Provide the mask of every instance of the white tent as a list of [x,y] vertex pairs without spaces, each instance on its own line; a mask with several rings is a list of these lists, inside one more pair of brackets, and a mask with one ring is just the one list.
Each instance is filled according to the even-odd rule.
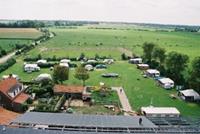
[[34,80],[38,81],[47,80],[52,80],[52,78],[50,74],[43,73],[45,74],[41,74]]
[[38,60],[37,63],[38,64],[43,64],[47,63],[47,60],[41,59],[42,60]]
[[58,65],[65,67],[67,67],[68,69],[69,65],[68,63],[61,63]]
[[70,63],[72,61],[68,59],[62,59],[61,61],[60,59],[60,63]]
[[195,90],[191,89],[186,89],[188,90],[183,90],[179,92],[179,96],[180,95],[182,99],[190,101],[200,101],[200,96]]
[[142,114],[148,117],[178,117],[180,116],[180,112],[174,107],[155,107],[152,106],[148,107],[141,107],[141,110]]
[[110,64],[114,63],[114,60],[112,59],[105,59],[104,58],[103,63]]
[[89,64],[87,64],[86,66],[85,64],[85,68],[87,71],[91,71],[94,70],[93,66]]
[[159,84],[164,88],[167,89],[173,88],[174,86],[174,81],[169,78],[160,78],[162,79],[158,79]]

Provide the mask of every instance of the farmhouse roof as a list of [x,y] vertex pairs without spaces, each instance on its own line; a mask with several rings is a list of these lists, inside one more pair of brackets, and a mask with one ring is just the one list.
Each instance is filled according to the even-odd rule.
[[200,96],[197,92],[192,89],[186,89],[188,90],[179,91],[185,96],[194,96],[195,99],[199,99],[200,101]]
[[17,80],[14,78],[9,78],[5,79],[1,81],[0,82],[0,91],[6,95],[7,95],[7,94],[10,89],[18,84]]
[[2,107],[0,107],[0,125],[7,125],[18,116],[20,115],[20,114],[7,110]]
[[24,93],[20,93],[13,101],[16,103],[22,104],[23,103],[31,97],[29,95]]
[[146,113],[147,114],[180,114],[180,112],[174,107],[155,107],[149,106],[151,107],[142,107],[141,110],[142,111]]
[[82,93],[84,91],[84,87],[82,86],[75,86],[61,85],[55,85],[54,88],[54,92],[57,93]]

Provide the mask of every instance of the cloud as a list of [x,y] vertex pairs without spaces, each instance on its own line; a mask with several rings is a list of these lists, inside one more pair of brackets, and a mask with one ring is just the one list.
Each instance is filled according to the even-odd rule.
[[199,14],[200,10],[200,0],[139,0],[0,0],[0,18],[3,19],[60,19],[83,20],[111,21],[141,22],[159,23],[182,24],[200,24],[200,18]]

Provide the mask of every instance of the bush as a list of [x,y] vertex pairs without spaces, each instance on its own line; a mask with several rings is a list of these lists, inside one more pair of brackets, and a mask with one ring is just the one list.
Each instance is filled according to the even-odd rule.
[[2,72],[6,70],[17,62],[16,61],[14,58],[11,58],[9,59],[4,63],[0,65],[0,72]]

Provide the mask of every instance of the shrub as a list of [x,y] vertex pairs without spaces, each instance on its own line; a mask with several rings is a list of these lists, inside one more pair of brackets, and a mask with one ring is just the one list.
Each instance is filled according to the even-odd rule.
[[5,63],[4,63],[0,65],[0,72],[3,72],[4,71],[16,63],[16,60],[13,58],[8,59]]

